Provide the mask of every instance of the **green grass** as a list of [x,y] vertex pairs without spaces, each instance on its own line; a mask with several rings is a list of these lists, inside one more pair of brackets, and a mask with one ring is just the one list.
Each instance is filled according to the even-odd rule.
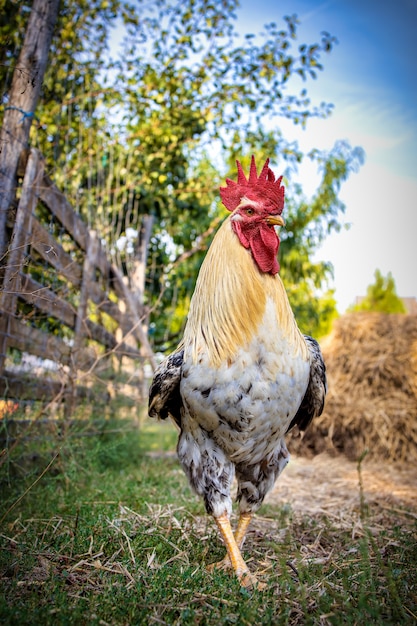
[[174,455],[176,432],[173,426],[146,421],[140,429],[127,420],[74,424],[64,432],[22,433],[18,442],[10,441],[0,461],[1,516],[0,541],[0,623],[5,624],[101,624],[127,625],[138,624],[348,624],[415,624],[417,612],[415,517],[406,511],[384,511],[384,515],[365,507],[362,516],[342,525],[323,516],[297,516],[289,509],[265,505],[250,530],[243,552],[250,568],[266,586],[266,590],[249,592],[240,588],[235,579],[226,572],[208,573],[205,566],[223,556],[223,549],[212,521],[205,514],[203,504],[191,491]]

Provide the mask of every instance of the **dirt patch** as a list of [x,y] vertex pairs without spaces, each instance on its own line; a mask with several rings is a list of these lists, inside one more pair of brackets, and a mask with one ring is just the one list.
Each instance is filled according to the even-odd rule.
[[332,517],[350,516],[361,509],[361,497],[362,505],[391,509],[408,509],[408,514],[417,518],[417,472],[415,466],[399,465],[369,461],[362,462],[359,474],[358,464],[342,456],[332,457],[326,454],[321,454],[313,458],[292,457],[288,466],[280,476],[273,490],[266,498],[267,503],[279,505],[287,502],[293,511],[312,515],[325,514]]

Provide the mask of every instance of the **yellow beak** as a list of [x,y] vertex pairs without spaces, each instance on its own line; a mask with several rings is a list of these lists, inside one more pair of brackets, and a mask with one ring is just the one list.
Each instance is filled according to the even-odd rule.
[[265,220],[267,224],[277,226],[283,226],[286,224],[285,223],[281,215],[269,215]]

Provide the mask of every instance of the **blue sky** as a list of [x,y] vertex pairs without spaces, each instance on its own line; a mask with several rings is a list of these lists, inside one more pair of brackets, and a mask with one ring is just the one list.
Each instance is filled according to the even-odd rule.
[[[357,295],[364,295],[369,284],[373,282],[375,269],[380,269],[383,274],[392,273],[400,296],[417,296],[417,30],[417,0],[327,0],[316,2],[312,0],[242,0],[238,15],[238,28],[243,33],[258,33],[264,24],[274,21],[280,24],[284,15],[297,14],[301,23],[298,30],[298,43],[312,43],[319,40],[321,31],[325,30],[336,36],[339,42],[330,55],[323,57],[324,70],[316,80],[306,83],[312,102],[328,101],[336,106],[331,118],[324,120],[312,120],[304,131],[285,123],[280,126],[290,139],[297,138],[302,148],[330,148],[337,139],[347,139],[352,146],[361,145],[366,152],[366,160],[359,173],[352,174],[342,188],[341,198],[346,205],[345,221],[351,224],[350,228],[329,237],[317,254],[317,258],[329,260],[334,264],[336,297],[339,311],[343,312],[354,300]],[[314,174],[307,169],[300,171],[299,179],[307,191],[314,188]]]

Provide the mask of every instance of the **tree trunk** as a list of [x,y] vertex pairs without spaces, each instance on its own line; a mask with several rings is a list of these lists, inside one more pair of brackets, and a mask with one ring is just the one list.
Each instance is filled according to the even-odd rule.
[[31,124],[38,100],[47,63],[48,54],[58,13],[59,0],[34,0],[22,49],[14,71],[11,89],[5,110],[0,139],[0,255],[1,265],[5,264],[8,244],[6,230],[7,212],[13,201],[15,195],[17,167],[22,150],[27,148]]

